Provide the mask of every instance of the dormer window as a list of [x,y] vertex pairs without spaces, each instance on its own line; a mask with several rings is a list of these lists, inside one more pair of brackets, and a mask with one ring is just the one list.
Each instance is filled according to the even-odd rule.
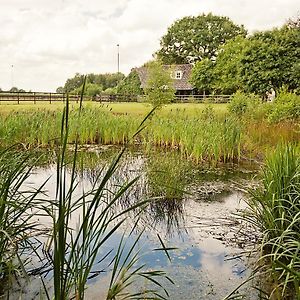
[[182,71],[176,71],[175,74],[175,79],[182,79]]

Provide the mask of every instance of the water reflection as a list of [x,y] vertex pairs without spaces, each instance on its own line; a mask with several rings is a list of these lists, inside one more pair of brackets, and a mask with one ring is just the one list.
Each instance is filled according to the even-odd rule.
[[[107,188],[113,193],[119,186],[138,177],[137,183],[133,186],[121,198],[115,210],[125,209],[137,202],[146,199],[151,199],[150,204],[144,213],[141,222],[144,225],[156,228],[164,229],[164,234],[172,236],[174,234],[182,233],[185,229],[186,212],[185,207],[187,199],[197,200],[203,202],[222,202],[225,196],[230,196],[237,186],[231,182],[243,180],[247,182],[253,175],[253,169],[245,168],[242,166],[228,166],[212,170],[201,166],[197,166],[192,162],[186,159],[182,159],[181,155],[177,151],[169,152],[159,152],[155,151],[150,153],[146,156],[138,152],[129,152],[125,154],[116,171],[113,175]],[[109,158],[106,153],[80,153],[80,157],[81,167],[78,172],[85,186],[96,184],[97,175],[108,163],[113,155],[115,149],[111,148]],[[245,182],[242,183],[245,188]]]
[[[123,210],[144,199],[151,199],[150,203],[140,215],[140,229],[146,227],[145,233],[140,240],[138,245],[144,254],[141,258],[140,264],[146,263],[149,268],[163,268],[168,271],[175,282],[175,288],[169,285],[170,299],[220,299],[237,286],[249,273],[246,269],[245,262],[241,259],[226,260],[228,257],[240,253],[240,249],[227,243],[227,235],[232,235],[231,222],[226,223],[231,212],[235,211],[241,204],[240,199],[242,195],[234,190],[234,186],[227,180],[232,178],[236,179],[245,176],[234,170],[219,170],[210,173],[201,168],[197,169],[191,162],[181,159],[178,153],[161,153],[154,155],[150,153],[147,157],[138,153],[127,153],[120,163],[118,168],[106,186],[108,198],[112,197],[120,186],[138,177],[138,181],[121,197],[114,208],[116,212]],[[98,174],[105,171],[114,151],[110,148],[109,153],[80,153],[77,172],[78,178],[77,194],[81,194],[83,190],[87,191],[93,186],[98,184],[101,179]],[[54,165],[36,169],[27,184],[37,186],[51,176],[46,186],[50,198],[55,192],[55,170]],[[123,227],[112,237],[108,241],[98,254],[98,261],[109,251],[118,247],[121,236],[133,227],[132,220],[129,215],[127,225]],[[104,293],[105,287],[102,283],[107,281],[107,273],[101,273],[98,277],[92,278],[89,283],[87,299],[99,299],[99,294]],[[152,250],[161,247],[157,238],[157,232],[163,237],[167,246],[179,248],[171,253],[171,264],[163,252]],[[94,271],[106,269],[112,258],[112,254],[103,261],[94,266]],[[125,236],[127,250],[134,241],[138,232]]]

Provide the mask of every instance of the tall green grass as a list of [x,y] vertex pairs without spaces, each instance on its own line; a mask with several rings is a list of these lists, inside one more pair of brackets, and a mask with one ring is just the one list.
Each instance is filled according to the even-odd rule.
[[[221,161],[225,162],[238,160],[240,156],[242,126],[235,118],[226,117],[215,114],[213,110],[191,115],[183,111],[175,110],[165,114],[160,114],[147,121],[147,128],[140,133],[131,143],[147,145],[151,147],[155,146],[178,149],[184,156],[189,157],[198,162],[205,160],[217,162]],[[73,144],[76,140],[80,144],[108,144],[123,145],[129,142],[131,137],[143,118],[130,115],[116,115],[109,112],[87,106],[83,108],[81,112],[77,109],[69,111],[69,130],[67,143]],[[15,112],[5,116],[0,116],[3,120],[0,124],[0,145],[7,145],[13,143],[19,144],[26,148],[45,147],[52,147],[59,142],[61,112],[39,111]]]
[[[75,197],[76,183],[76,170],[77,150],[79,135],[75,136],[75,151],[73,157],[70,180],[67,176],[66,160],[67,144],[69,136],[69,113],[67,104],[62,117],[60,147],[58,148],[56,196],[44,209],[52,221],[53,226],[50,238],[50,247],[48,251],[53,265],[54,299],[84,299],[87,282],[95,265],[100,250],[114,234],[126,221],[128,212],[134,212],[136,217],[148,202],[148,200],[138,202],[119,212],[115,210],[115,206],[124,193],[136,182],[137,178],[125,183],[116,191],[110,191],[108,184],[110,179],[116,170],[124,149],[117,155],[106,171],[100,172],[92,190],[79,197]],[[138,276],[160,288],[163,286],[155,277],[164,277],[170,281],[163,271],[145,271],[146,265],[139,265],[139,253],[136,248],[140,234],[130,249],[129,253],[125,253],[124,261],[123,238],[120,242],[119,247],[114,256],[111,280],[107,295],[107,299],[111,300],[126,296],[125,299],[142,299],[146,298],[165,299],[156,288],[143,290],[138,293],[129,289]],[[108,257],[113,249],[102,255],[101,261]],[[78,225],[74,228],[74,214]],[[137,132],[143,128],[143,121],[138,128]],[[81,111],[78,111],[78,121],[81,117]],[[48,300],[53,298],[47,293]],[[167,296],[167,290],[163,290]]]
[[164,147],[176,148],[187,157],[191,158],[198,162],[204,161],[210,161],[215,162],[222,161],[224,162],[237,160],[240,158],[241,138],[241,125],[237,120],[233,118],[214,115],[212,110],[211,114],[203,113],[191,117],[181,112],[174,112],[167,117],[156,116],[152,121],[144,137],[147,143]]
[[0,293],[3,293],[2,287],[10,288],[10,278],[19,274],[26,276],[25,266],[27,262],[20,258],[24,251],[32,248],[32,238],[38,231],[36,224],[33,220],[34,215],[33,210],[37,203],[37,198],[43,186],[33,191],[26,190],[23,184],[29,176],[32,169],[28,163],[28,157],[16,152],[11,149],[8,149],[0,152]]
[[248,200],[249,208],[246,218],[249,222],[258,228],[262,233],[260,266],[260,271],[268,275],[271,281],[270,283],[269,296],[270,299],[300,299],[300,191],[300,161],[299,152],[295,146],[289,145],[281,145],[272,153],[267,156],[262,176],[262,188],[252,191]]
[[[21,255],[19,245],[24,242],[31,236],[31,232],[39,226],[38,222],[30,222],[33,215],[32,209],[40,209],[39,214],[46,216],[51,220],[52,228],[48,235],[49,240],[45,249],[53,271],[53,286],[49,286],[42,280],[47,299],[84,299],[88,280],[93,275],[92,269],[99,261],[100,251],[117,230],[124,226],[129,212],[131,212],[130,218],[134,217],[137,225],[139,213],[147,206],[150,200],[142,200],[120,211],[115,210],[116,205],[122,196],[137,180],[136,178],[128,182],[124,182],[116,191],[110,191],[108,182],[116,170],[124,149],[116,156],[106,170],[102,170],[99,174],[92,189],[77,197],[76,190],[78,183],[76,172],[77,150],[80,135],[74,132],[75,151],[71,162],[71,175],[68,175],[67,147],[70,135],[69,110],[68,100],[66,106],[62,113],[60,123],[60,137],[55,139],[57,155],[56,190],[56,195],[54,199],[38,201],[41,188],[30,194],[23,190],[23,186],[31,171],[30,162],[26,159],[15,164],[10,164],[10,151],[4,161],[0,160],[1,173],[0,206],[0,279],[6,280],[12,272],[20,269],[13,265],[17,258],[24,273],[19,275],[25,277],[26,273],[23,261],[28,258]],[[146,266],[139,263],[140,253],[137,247],[141,233],[131,247],[129,252],[125,252],[122,238],[111,262],[107,267],[107,271],[111,273],[111,279],[106,298],[110,300],[121,298],[132,299],[164,299],[168,294],[161,283],[162,277],[172,282],[163,271],[155,270],[148,271]],[[139,278],[152,284],[153,288],[149,289],[143,289],[138,292],[129,288]],[[101,255],[100,262],[106,259],[115,250],[113,249]],[[77,121],[81,120],[82,113],[81,108],[77,113]],[[144,119],[137,129],[137,133],[144,128]],[[79,129],[80,122],[71,129]],[[162,244],[162,250],[167,252],[167,248]],[[165,295],[160,293],[158,289],[162,289]],[[33,124],[38,125],[34,120]]]

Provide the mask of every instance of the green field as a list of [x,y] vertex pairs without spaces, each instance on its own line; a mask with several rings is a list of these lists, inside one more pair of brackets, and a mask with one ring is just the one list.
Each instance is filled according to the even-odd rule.
[[[145,115],[151,110],[151,106],[147,103],[109,103],[111,102],[106,103],[90,102],[90,101],[83,104],[91,107],[102,108],[107,111],[111,111],[117,114],[132,114]],[[19,104],[15,103],[0,102],[0,113],[8,113],[14,111],[38,110],[42,110],[44,109],[53,111],[56,110],[62,110],[65,104],[61,102],[56,102],[51,104],[48,102],[42,102],[35,104],[28,102],[24,102]],[[183,110],[187,112],[192,114],[196,112],[202,111],[209,105],[215,109],[215,111],[222,113],[226,113],[228,104],[221,104],[189,103],[175,103],[164,106],[161,110],[162,113],[167,113],[171,111],[179,110]],[[79,104],[73,102],[69,103],[71,108],[78,108]]]

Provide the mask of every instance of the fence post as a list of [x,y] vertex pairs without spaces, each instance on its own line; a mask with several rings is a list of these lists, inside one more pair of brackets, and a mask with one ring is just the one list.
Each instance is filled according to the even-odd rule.
[[34,104],[36,104],[36,93],[34,91],[33,96],[34,100]]
[[51,99],[52,101],[51,97],[52,95],[50,91],[49,96],[49,101],[50,105],[52,102]]
[[18,105],[20,103],[19,94],[19,92],[17,92],[17,97]]

